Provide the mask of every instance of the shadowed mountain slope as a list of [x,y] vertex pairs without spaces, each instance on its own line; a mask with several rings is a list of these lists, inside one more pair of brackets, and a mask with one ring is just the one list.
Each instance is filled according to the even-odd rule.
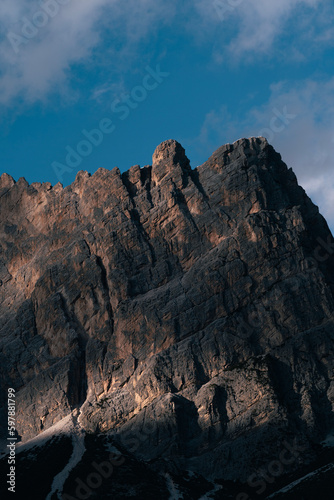
[[17,431],[25,442],[79,409],[78,425],[86,432],[106,432],[137,460],[151,461],[158,470],[187,470],[211,479],[246,481],[255,469],[279,457],[286,441],[301,450],[289,471],[318,458],[320,444],[333,431],[334,241],[325,221],[299,184],[294,174],[264,138],[250,138],[220,147],[204,164],[192,170],[181,144],[169,139],[154,151],[152,166],[135,166],[126,171],[100,169],[92,176],[82,170],[70,186],[17,182],[4,173],[0,180],[0,348],[2,420],[5,424],[7,387],[17,390]]

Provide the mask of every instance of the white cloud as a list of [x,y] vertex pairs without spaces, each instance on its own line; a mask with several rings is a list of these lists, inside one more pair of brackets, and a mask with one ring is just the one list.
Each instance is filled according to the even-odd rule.
[[319,207],[321,212],[334,229],[334,78],[327,80],[308,80],[296,83],[286,82],[280,82],[271,86],[271,95],[268,101],[258,107],[252,108],[243,121],[234,119],[228,115],[225,107],[218,111],[210,111],[206,116],[197,141],[207,151],[212,151],[220,145],[226,142],[232,142],[241,136],[246,137],[264,135],[280,154],[288,166],[292,167],[298,178],[299,182]]
[[123,93],[125,93],[125,87],[123,79],[121,78],[120,80],[115,83],[105,83],[93,89],[92,93],[90,98],[98,102],[102,102],[104,99],[106,94],[108,94],[114,96],[119,95]]
[[[174,30],[190,31],[198,43],[211,43],[216,36],[216,42],[212,49],[216,62],[226,60],[226,54],[233,56],[232,60],[238,56],[246,54],[251,58],[269,52],[292,20],[299,42],[289,49],[289,57],[304,58],[300,45],[308,37],[320,48],[333,42],[333,9],[331,0],[201,0],[187,1],[181,6],[177,0],[127,0],[45,0],[2,0],[0,16],[0,104],[10,105],[18,96],[24,102],[33,102],[45,99],[53,90],[63,95],[73,75],[73,65],[90,63],[93,69],[98,65],[116,69],[121,73],[128,70],[136,57],[149,57],[153,50],[152,41],[163,24],[171,24]],[[41,4],[60,11],[55,15],[48,15],[45,26],[35,29],[36,33],[22,45],[17,39],[7,40],[10,33],[23,36],[22,29],[27,24],[21,19],[36,20],[36,13],[41,11]],[[215,7],[217,1],[228,7],[225,20],[221,20]]]
[[[30,103],[47,97],[50,92],[62,90],[71,79],[72,64],[91,64],[94,69],[96,63],[101,63],[110,67],[125,66],[131,67],[131,58],[135,52],[133,48],[137,42],[157,25],[157,20],[167,21],[174,14],[173,5],[168,6],[161,0],[130,0],[126,2],[119,0],[42,0],[38,1],[2,0],[0,15],[0,90],[0,103],[10,105],[15,98],[19,97]],[[55,15],[44,14],[45,25],[38,28],[29,22],[43,24],[42,4],[58,11]],[[109,37],[116,42],[117,49],[104,43],[104,37]],[[30,38],[26,38],[30,31]]]
[[[31,101],[44,98],[48,93],[66,81],[66,73],[73,62],[77,62],[88,56],[92,48],[98,41],[97,21],[105,4],[105,0],[71,0],[65,5],[60,5],[56,2],[47,2],[49,6],[53,4],[56,13],[53,17],[44,12],[44,18],[39,14],[44,11],[37,2],[22,2],[18,0],[12,0],[5,3],[5,9],[1,11],[1,20],[3,40],[0,45],[0,57],[2,72],[0,80],[1,85],[0,98],[0,103],[10,103],[13,98],[19,96]],[[33,20],[45,25],[40,27],[30,24]]]
[[272,47],[274,41],[284,30],[287,22],[292,14],[298,16],[298,8],[305,7],[316,7],[321,2],[317,0],[282,0],[278,1],[258,0],[251,0],[247,2],[247,9],[244,4],[240,11],[240,29],[238,34],[235,39],[231,42],[230,47],[231,52],[235,54],[258,51],[265,52]]
[[[226,62],[226,56],[238,59],[242,56],[248,56],[251,60],[266,53],[272,57],[276,42],[280,41],[282,35],[294,39],[294,43],[287,46],[284,52],[284,59],[293,57],[299,59],[304,57],[305,42],[316,43],[322,46],[326,43],[333,43],[334,37],[332,28],[334,11],[332,0],[213,0],[209,2],[202,0],[195,0],[195,8],[205,22],[207,30],[212,32],[213,26],[217,28],[214,32],[216,39],[214,54],[216,62]],[[319,37],[319,31],[323,32],[323,36]]]
[[294,169],[300,183],[318,206],[332,228],[334,228],[334,78],[327,81],[319,81],[309,80],[286,91],[287,85],[273,87],[270,101],[257,115],[258,120],[263,122],[267,118],[274,107],[282,108],[286,106],[291,113],[297,116],[287,125],[282,132],[274,134],[272,142],[275,147],[282,155],[284,161]]

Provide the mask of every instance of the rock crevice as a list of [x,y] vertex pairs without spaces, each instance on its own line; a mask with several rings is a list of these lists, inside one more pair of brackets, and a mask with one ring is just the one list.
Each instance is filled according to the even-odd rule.
[[161,144],[153,154],[152,166],[135,166],[121,175],[119,169],[100,169],[92,175],[80,171],[72,185],[66,187],[16,181],[4,173],[0,179],[0,373],[2,414],[5,418],[5,389],[12,386],[17,390],[18,432],[26,440],[51,426],[81,405],[80,424],[88,431],[114,432],[121,445],[129,431],[140,434],[143,426],[157,425],[135,453],[146,460],[168,459],[176,466],[215,478],[244,479],[262,454],[276,458],[274,443],[292,434],[304,442],[310,458],[315,454],[313,443],[320,443],[334,427],[333,351],[334,271],[333,238],[324,219],[280,157],[264,138],[249,138],[221,147],[202,165],[193,170],[182,146],[172,139]]

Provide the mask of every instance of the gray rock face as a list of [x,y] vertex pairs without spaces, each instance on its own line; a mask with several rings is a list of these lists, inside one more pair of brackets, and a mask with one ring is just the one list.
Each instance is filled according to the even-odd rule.
[[208,477],[246,480],[255,466],[278,457],[284,441],[298,441],[304,448],[301,460],[312,460],[316,455],[315,445],[333,431],[334,384],[333,379],[334,241],[325,221],[274,149],[262,138],[250,138],[220,147],[202,166],[192,170],[181,144],[168,140],[155,150],[152,167],[133,166],[128,172],[100,169],[93,175],[80,171],[73,184],[63,189],[61,185],[15,182],[6,173],[0,177],[0,353],[2,405],[4,409],[7,387],[17,389],[18,431],[25,441],[49,427],[80,406],[81,424],[87,431],[109,432],[138,458],[160,462],[163,457],[176,467],[198,472]]

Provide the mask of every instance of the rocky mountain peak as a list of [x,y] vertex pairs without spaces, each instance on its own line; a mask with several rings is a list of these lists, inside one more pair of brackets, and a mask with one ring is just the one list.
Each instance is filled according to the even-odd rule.
[[185,470],[216,480],[245,481],[256,467],[277,459],[279,443],[296,440],[304,446],[303,459],[314,460],[322,443],[334,430],[334,262],[333,239],[326,222],[276,151],[262,137],[244,139],[219,147],[204,164],[193,170],[182,146],[175,140],[164,141],[154,152],[152,167],[135,165],[122,174],[118,168],[97,170],[92,176],[82,171],[70,186],[17,182],[4,173],[0,179],[0,422],[6,426],[7,387],[16,389],[17,431],[25,442],[74,414],[80,407],[80,421],[75,420],[75,429],[100,435],[101,431],[126,450],[131,435],[141,442],[131,453],[160,472]]
[[3,173],[0,177],[0,189],[7,188],[11,188],[15,183],[15,182],[12,176],[8,175],[7,173]]
[[165,181],[168,179],[172,179],[178,187],[182,185],[182,181],[191,171],[190,163],[181,144],[175,140],[168,140],[161,143],[156,149],[152,158],[152,181],[158,184],[166,177]]

